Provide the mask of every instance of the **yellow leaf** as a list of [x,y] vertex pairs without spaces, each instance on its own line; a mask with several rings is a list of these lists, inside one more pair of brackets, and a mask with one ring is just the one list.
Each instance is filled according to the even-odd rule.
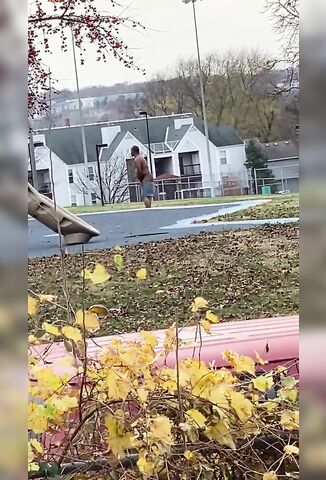
[[225,445],[234,450],[237,448],[230,432],[230,428],[227,420],[223,420],[209,426],[205,431],[206,435],[210,440],[214,440],[221,445]]
[[124,456],[124,451],[132,447],[132,436],[130,432],[125,432],[123,422],[121,419],[118,419],[110,415],[105,418],[105,425],[107,429],[108,435],[108,444],[112,451],[113,455],[117,456],[118,458]]
[[146,268],[142,268],[136,273],[136,277],[140,280],[146,280],[148,275],[147,270]]
[[255,352],[256,359],[256,363],[260,365],[265,365],[269,363],[268,361],[263,360],[260,356],[258,352]]
[[54,295],[47,295],[39,294],[38,297],[41,303],[45,302],[49,302],[52,303],[56,302],[58,297]]
[[28,338],[28,343],[31,344],[32,344],[36,345],[40,343],[40,339],[36,337],[33,335],[29,335]]
[[253,406],[251,402],[247,399],[246,399],[242,393],[233,391],[232,393],[231,391],[231,406],[233,407],[237,414],[240,420],[244,423],[248,421],[251,417],[253,413]]
[[192,313],[196,313],[201,310],[204,310],[208,308],[208,301],[201,297],[196,297],[191,306],[191,309]]
[[287,455],[299,455],[299,448],[293,445],[286,445],[284,448],[284,453]]
[[239,373],[247,372],[253,375],[255,374],[255,364],[254,360],[249,357],[245,356],[239,355],[236,353],[231,351],[227,351],[223,353],[223,359],[227,361],[231,366],[233,366],[236,372]]
[[143,331],[139,333],[141,334],[140,335],[144,341],[146,345],[148,345],[154,348],[157,346],[158,342],[157,337],[153,334],[149,332]]
[[154,475],[153,474],[155,470],[155,465],[153,462],[146,458],[146,453],[142,450],[139,454],[139,459],[137,462],[137,466],[141,473],[148,476]]
[[200,428],[204,428],[205,425],[207,421],[206,417],[200,412],[199,411],[195,409],[191,409],[186,412],[186,415]]
[[54,398],[49,401],[49,404],[55,408],[60,414],[64,414],[70,410],[72,410],[78,406],[78,402],[76,398],[68,396],[65,396],[61,398]]
[[46,408],[42,405],[30,403],[28,405],[28,430],[32,431],[36,434],[41,434],[46,432],[48,428],[48,421],[45,409]]
[[97,331],[100,327],[99,320],[97,314],[92,312],[80,310],[76,312],[75,319],[75,324],[82,327],[83,329],[85,326],[85,330],[93,332]]
[[141,402],[144,403],[147,401],[149,393],[149,391],[144,388],[138,388],[137,390],[137,394]]
[[66,326],[62,328],[62,334],[67,338],[77,343],[78,342],[82,342],[83,340],[81,333],[79,329],[71,326]]
[[211,332],[211,323],[209,321],[205,320],[201,320],[200,323],[200,324],[206,333],[210,334]]
[[107,375],[105,380],[108,391],[109,397],[113,400],[125,400],[131,391],[132,387],[130,380],[127,374],[123,374],[114,369],[110,369]]
[[85,269],[84,274],[84,278],[87,279],[91,280],[91,282],[95,285],[101,284],[105,282],[110,279],[110,276],[103,265],[99,264],[97,264],[93,272],[92,272],[87,269]]
[[109,312],[108,308],[103,305],[93,305],[95,306],[91,306],[88,310],[88,312],[97,314],[98,315],[109,315],[110,312]]
[[123,258],[121,254],[116,254],[114,257],[114,261],[115,265],[119,271],[120,270],[123,268],[124,264]]
[[45,322],[45,323],[42,324],[42,329],[47,333],[54,336],[60,336],[61,334],[59,328],[51,324]]
[[40,470],[40,466],[35,462],[30,462],[28,465],[28,472],[38,472]]
[[277,474],[273,471],[269,472],[266,472],[263,476],[263,480],[277,480],[278,478]]
[[37,314],[39,304],[39,300],[35,298],[28,295],[28,314],[29,316],[33,316]]
[[282,414],[280,423],[284,430],[298,430],[299,428],[299,411],[297,411],[285,410]]
[[43,452],[43,447],[40,442],[39,442],[35,439],[31,439],[30,442],[31,445],[37,453],[42,454]]
[[273,378],[270,376],[258,376],[260,377],[254,379],[253,381],[253,385],[255,389],[263,393],[271,389],[274,383]]
[[209,309],[206,313],[206,320],[208,320],[210,322],[215,324],[220,322],[220,318],[216,315],[210,310]]
[[195,459],[196,458],[193,452],[192,452],[188,450],[187,449],[184,453],[184,457],[189,461],[191,461]]
[[295,388],[291,390],[283,388],[285,389],[280,389],[277,393],[280,399],[281,398],[283,400],[287,400],[291,402],[296,402],[296,401],[298,397],[298,392]]
[[159,416],[152,420],[150,429],[151,433],[151,438],[154,443],[157,442],[162,443],[168,445],[173,445],[173,440],[171,430],[171,422],[169,418],[165,416]]

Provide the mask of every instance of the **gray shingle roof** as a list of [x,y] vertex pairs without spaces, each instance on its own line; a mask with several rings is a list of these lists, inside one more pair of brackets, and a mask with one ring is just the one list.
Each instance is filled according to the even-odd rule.
[[[209,123],[209,138],[212,143],[217,147],[232,145],[239,145],[244,143],[238,134],[235,128],[231,126],[226,125],[222,125],[217,127]],[[204,134],[204,121],[198,118],[194,118],[194,123],[197,128]]]
[[[130,132],[141,144],[147,144],[147,132],[145,118],[134,119],[118,122],[109,122],[92,124],[84,126],[87,148],[88,158],[90,162],[96,162],[96,144],[102,144],[101,128],[109,126],[120,126],[121,132],[115,138],[110,146],[105,152],[105,156],[109,158],[114,152],[124,137],[125,133]],[[83,162],[82,144],[80,126],[53,128],[50,133],[48,130],[41,130],[34,133],[45,134],[47,146],[53,150],[66,164],[71,165]],[[184,137],[190,126],[188,125],[183,126],[179,129],[174,129],[174,119],[182,117],[192,117],[191,113],[183,115],[176,115],[157,117],[153,117],[149,118],[150,138],[152,143],[159,143],[165,141],[168,126],[169,128],[167,141],[179,141]],[[209,137],[213,144],[218,147],[222,146],[243,144],[243,142],[233,127],[229,126],[219,126],[209,125]],[[202,120],[194,117],[194,125],[204,134],[204,126]]]
[[[80,126],[74,126],[70,127],[54,128],[50,130],[41,130],[34,133],[45,134],[47,146],[67,164],[70,165],[81,163],[83,163],[83,157],[81,133]],[[103,124],[85,125],[85,134],[88,158],[90,162],[96,162],[96,144],[102,144],[101,127],[106,126],[107,122]]]
[[264,153],[266,157],[269,161],[280,159],[293,158],[299,158],[299,149],[297,145],[291,141],[279,141],[281,142],[268,143],[270,144],[262,143],[258,144],[260,148]]

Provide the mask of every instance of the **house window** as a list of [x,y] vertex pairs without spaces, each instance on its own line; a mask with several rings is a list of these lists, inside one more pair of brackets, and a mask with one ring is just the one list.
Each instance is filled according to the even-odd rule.
[[184,176],[190,176],[201,175],[201,169],[200,165],[199,156],[197,153],[182,153],[184,154],[179,154],[180,170],[181,175]]
[[223,182],[227,182],[229,180],[229,176],[222,176],[222,180]]
[[70,184],[73,184],[74,182],[73,170],[71,169],[69,169],[68,172],[68,180]]
[[93,191],[91,194],[91,200],[93,205],[96,205],[97,203],[97,198],[95,193]]
[[71,195],[71,206],[75,206],[73,207],[77,206],[76,195]]
[[222,151],[220,151],[220,164],[222,165],[226,165],[227,163],[227,158],[226,151],[224,150]]
[[94,168],[93,166],[89,166],[88,169],[89,179],[90,181],[94,181],[95,176],[94,175]]

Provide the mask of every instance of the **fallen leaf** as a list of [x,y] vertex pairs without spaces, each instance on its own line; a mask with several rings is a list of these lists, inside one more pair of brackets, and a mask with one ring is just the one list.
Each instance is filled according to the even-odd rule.
[[136,277],[140,280],[146,280],[148,275],[147,270],[146,268],[142,268],[136,273]]
[[37,313],[39,305],[39,300],[29,295],[28,296],[28,314],[29,316],[33,316]]
[[110,279],[110,276],[103,265],[99,264],[98,263],[95,267],[94,271],[92,272],[87,269],[85,269],[84,274],[84,278],[89,280],[95,285],[101,284],[105,282]]
[[110,313],[109,309],[106,307],[102,305],[93,305],[95,306],[91,306],[88,310],[88,312],[97,314],[98,315],[109,315]]
[[123,268],[124,264],[123,258],[121,254],[117,254],[115,255],[114,256],[114,261],[115,265],[119,271],[120,270]]
[[76,312],[75,319],[75,324],[83,328],[88,331],[93,332],[97,331],[100,327],[100,325],[98,317],[96,313],[92,313],[92,312],[80,310]]
[[58,297],[55,295],[49,295],[39,294],[38,297],[41,303],[46,302],[53,303],[57,301]]

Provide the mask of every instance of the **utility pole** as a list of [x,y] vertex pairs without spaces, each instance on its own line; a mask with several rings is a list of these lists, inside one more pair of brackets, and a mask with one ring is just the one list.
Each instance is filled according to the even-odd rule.
[[201,59],[199,41],[199,36],[198,31],[196,10],[195,3],[198,0],[183,0],[183,2],[187,4],[192,1],[194,23],[195,29],[196,43],[198,62],[199,74],[201,97],[202,103],[202,107],[204,126],[204,131],[206,139],[206,143],[207,155],[209,171],[210,182],[211,198],[215,197],[215,189],[213,173],[212,168],[212,163],[210,147],[209,134],[207,116],[203,78]]
[[[76,86],[78,102],[79,111],[80,119],[81,134],[82,144],[83,156],[85,168],[86,184],[87,187],[86,196],[88,195],[88,186],[89,188],[88,181],[89,176],[88,167],[88,159],[86,142],[85,135],[83,116],[82,109],[82,105],[80,95],[80,91],[77,65],[75,45],[75,41],[72,28],[71,27],[72,47],[73,51],[74,65],[76,82]],[[84,201],[85,205],[86,203],[85,199]]]
[[148,114],[146,111],[142,111],[138,113],[143,116],[145,116],[147,133],[148,144],[149,160],[150,170],[153,176],[154,174],[154,168],[152,158],[151,145],[150,134],[149,123]]
[[108,147],[108,144],[97,144],[96,147],[96,152],[97,164],[99,181],[100,193],[101,199],[101,203],[103,207],[105,204],[105,198],[103,186],[101,171],[100,158],[100,153],[102,148],[104,148]]

